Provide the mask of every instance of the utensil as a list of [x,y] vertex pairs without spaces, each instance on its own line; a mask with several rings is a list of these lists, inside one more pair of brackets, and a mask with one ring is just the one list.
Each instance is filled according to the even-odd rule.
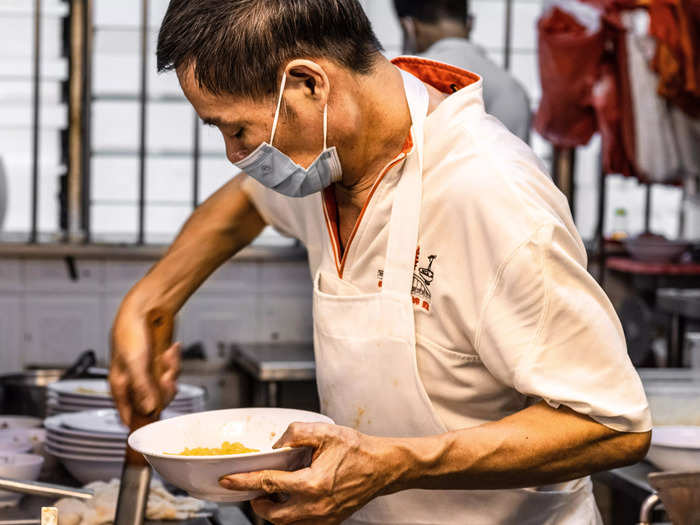
[[93,490],[82,489],[78,489],[70,487],[33,481],[21,481],[10,479],[0,477],[0,489],[23,494],[34,495],[46,497],[70,497],[82,499],[91,499],[94,495]]
[[[262,495],[257,492],[238,492],[225,489],[218,484],[220,477],[230,474],[266,470],[282,470],[291,471],[308,466],[311,461],[312,451],[309,447],[271,449],[292,422],[323,423],[334,424],[331,419],[317,413],[297,410],[273,408],[247,408],[211,411],[180,416],[151,424],[136,431],[129,438],[130,447],[143,454],[164,480],[186,491],[195,498],[219,502],[246,501]],[[218,448],[226,441],[232,443],[239,442],[247,447],[260,450],[260,452],[234,455],[206,456],[178,456],[185,448],[201,447]]]
[[28,370],[23,372],[0,376],[0,412],[33,416],[42,418],[46,416],[47,411],[46,398],[47,386],[59,380],[66,374],[71,373],[74,378],[76,373],[93,377],[106,377],[107,370],[85,365],[90,363],[88,351],[82,353],[73,365],[66,369],[59,368]]
[[94,350],[87,350],[82,352],[73,364],[61,374],[60,380],[64,380],[82,376],[87,373],[90,368],[96,366],[96,356]]
[[[127,446],[118,499],[115,521],[115,525],[140,525],[144,522],[151,477],[151,469],[144,456]],[[150,346],[152,351],[150,368],[156,381],[160,377],[159,362],[158,357],[167,350],[171,342],[174,328],[174,323],[171,317],[164,313],[157,311],[148,316],[147,321],[150,337]],[[132,415],[130,428],[132,432],[156,421],[163,407],[161,402],[153,413],[144,416],[135,411]]]

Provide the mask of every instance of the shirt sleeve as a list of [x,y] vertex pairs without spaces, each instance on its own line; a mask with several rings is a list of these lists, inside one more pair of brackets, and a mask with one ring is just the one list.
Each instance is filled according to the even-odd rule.
[[651,429],[651,417],[641,381],[629,358],[621,325],[612,305],[604,292],[586,270],[586,257],[574,236],[560,224],[548,224],[541,227],[505,260],[494,277],[484,302],[475,342],[483,363],[496,378],[525,395],[542,399],[554,408],[564,405],[616,431],[644,432]]

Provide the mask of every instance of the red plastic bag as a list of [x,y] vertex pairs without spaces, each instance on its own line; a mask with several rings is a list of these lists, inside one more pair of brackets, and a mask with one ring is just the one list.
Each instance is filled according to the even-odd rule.
[[602,29],[592,33],[573,16],[555,6],[538,21],[538,50],[542,97],[534,122],[535,129],[555,146],[564,147],[573,147],[586,144],[597,129],[596,113],[593,107],[592,95],[593,87],[599,76],[601,59],[604,51],[605,42]]

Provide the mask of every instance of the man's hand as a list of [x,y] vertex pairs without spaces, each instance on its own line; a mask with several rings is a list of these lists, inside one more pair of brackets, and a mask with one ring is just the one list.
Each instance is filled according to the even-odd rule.
[[280,495],[274,501],[266,496],[252,502],[253,508],[258,515],[275,524],[332,525],[342,522],[380,493],[393,481],[396,474],[392,465],[392,451],[386,440],[365,435],[349,428],[334,425],[293,423],[273,448],[309,446],[315,449],[311,467],[294,472],[266,471],[226,476],[219,482],[226,489],[244,491],[262,491],[266,493]]
[[134,311],[125,303],[122,307],[113,325],[111,342],[112,356],[109,378],[112,394],[121,418],[129,427],[134,410],[143,415],[151,415],[158,409],[168,405],[177,392],[176,382],[180,369],[180,343],[175,343],[153,360],[154,346],[154,328],[148,315],[141,315]]

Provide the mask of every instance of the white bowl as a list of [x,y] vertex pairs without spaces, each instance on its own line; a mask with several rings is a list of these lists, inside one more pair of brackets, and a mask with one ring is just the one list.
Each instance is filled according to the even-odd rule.
[[[269,408],[248,408],[211,411],[175,417],[148,425],[134,432],[127,442],[135,450],[143,454],[156,471],[168,482],[186,491],[195,498],[218,502],[246,501],[261,496],[260,492],[229,491],[220,486],[218,481],[221,477],[229,474],[267,470],[281,470],[292,471],[310,465],[312,451],[308,448],[286,448],[273,450],[272,446],[293,422],[320,423],[334,424],[330,418],[316,413],[296,410]],[[214,456],[175,456],[186,448],[202,447],[217,448],[225,441],[242,443],[246,447],[261,450],[256,453]]]
[[82,483],[85,484],[97,481],[108,481],[114,478],[120,478],[124,459],[124,457],[110,457],[81,454],[71,454],[57,450],[49,445],[46,445],[46,451],[50,454],[58,458],[72,476]]
[[678,241],[654,238],[637,237],[625,240],[624,245],[626,249],[634,259],[648,262],[665,263],[673,261],[679,257],[690,247],[690,243],[686,241]]
[[0,430],[4,430],[18,428],[36,428],[42,426],[42,421],[41,419],[29,416],[0,416]]
[[46,440],[46,430],[39,428],[14,428],[16,429],[0,430],[0,442],[6,442],[9,440],[13,442],[18,443],[24,446],[27,442],[31,444],[33,453],[40,454],[43,444]]
[[[34,481],[38,479],[44,459],[42,456],[31,454],[16,454],[14,455],[0,455],[0,477],[25,481]],[[18,503],[22,496],[21,494],[5,491],[0,491],[0,508],[14,505]]]
[[700,470],[700,426],[660,426],[654,428],[652,435],[652,443],[646,459],[662,470],[677,471],[689,471]]

